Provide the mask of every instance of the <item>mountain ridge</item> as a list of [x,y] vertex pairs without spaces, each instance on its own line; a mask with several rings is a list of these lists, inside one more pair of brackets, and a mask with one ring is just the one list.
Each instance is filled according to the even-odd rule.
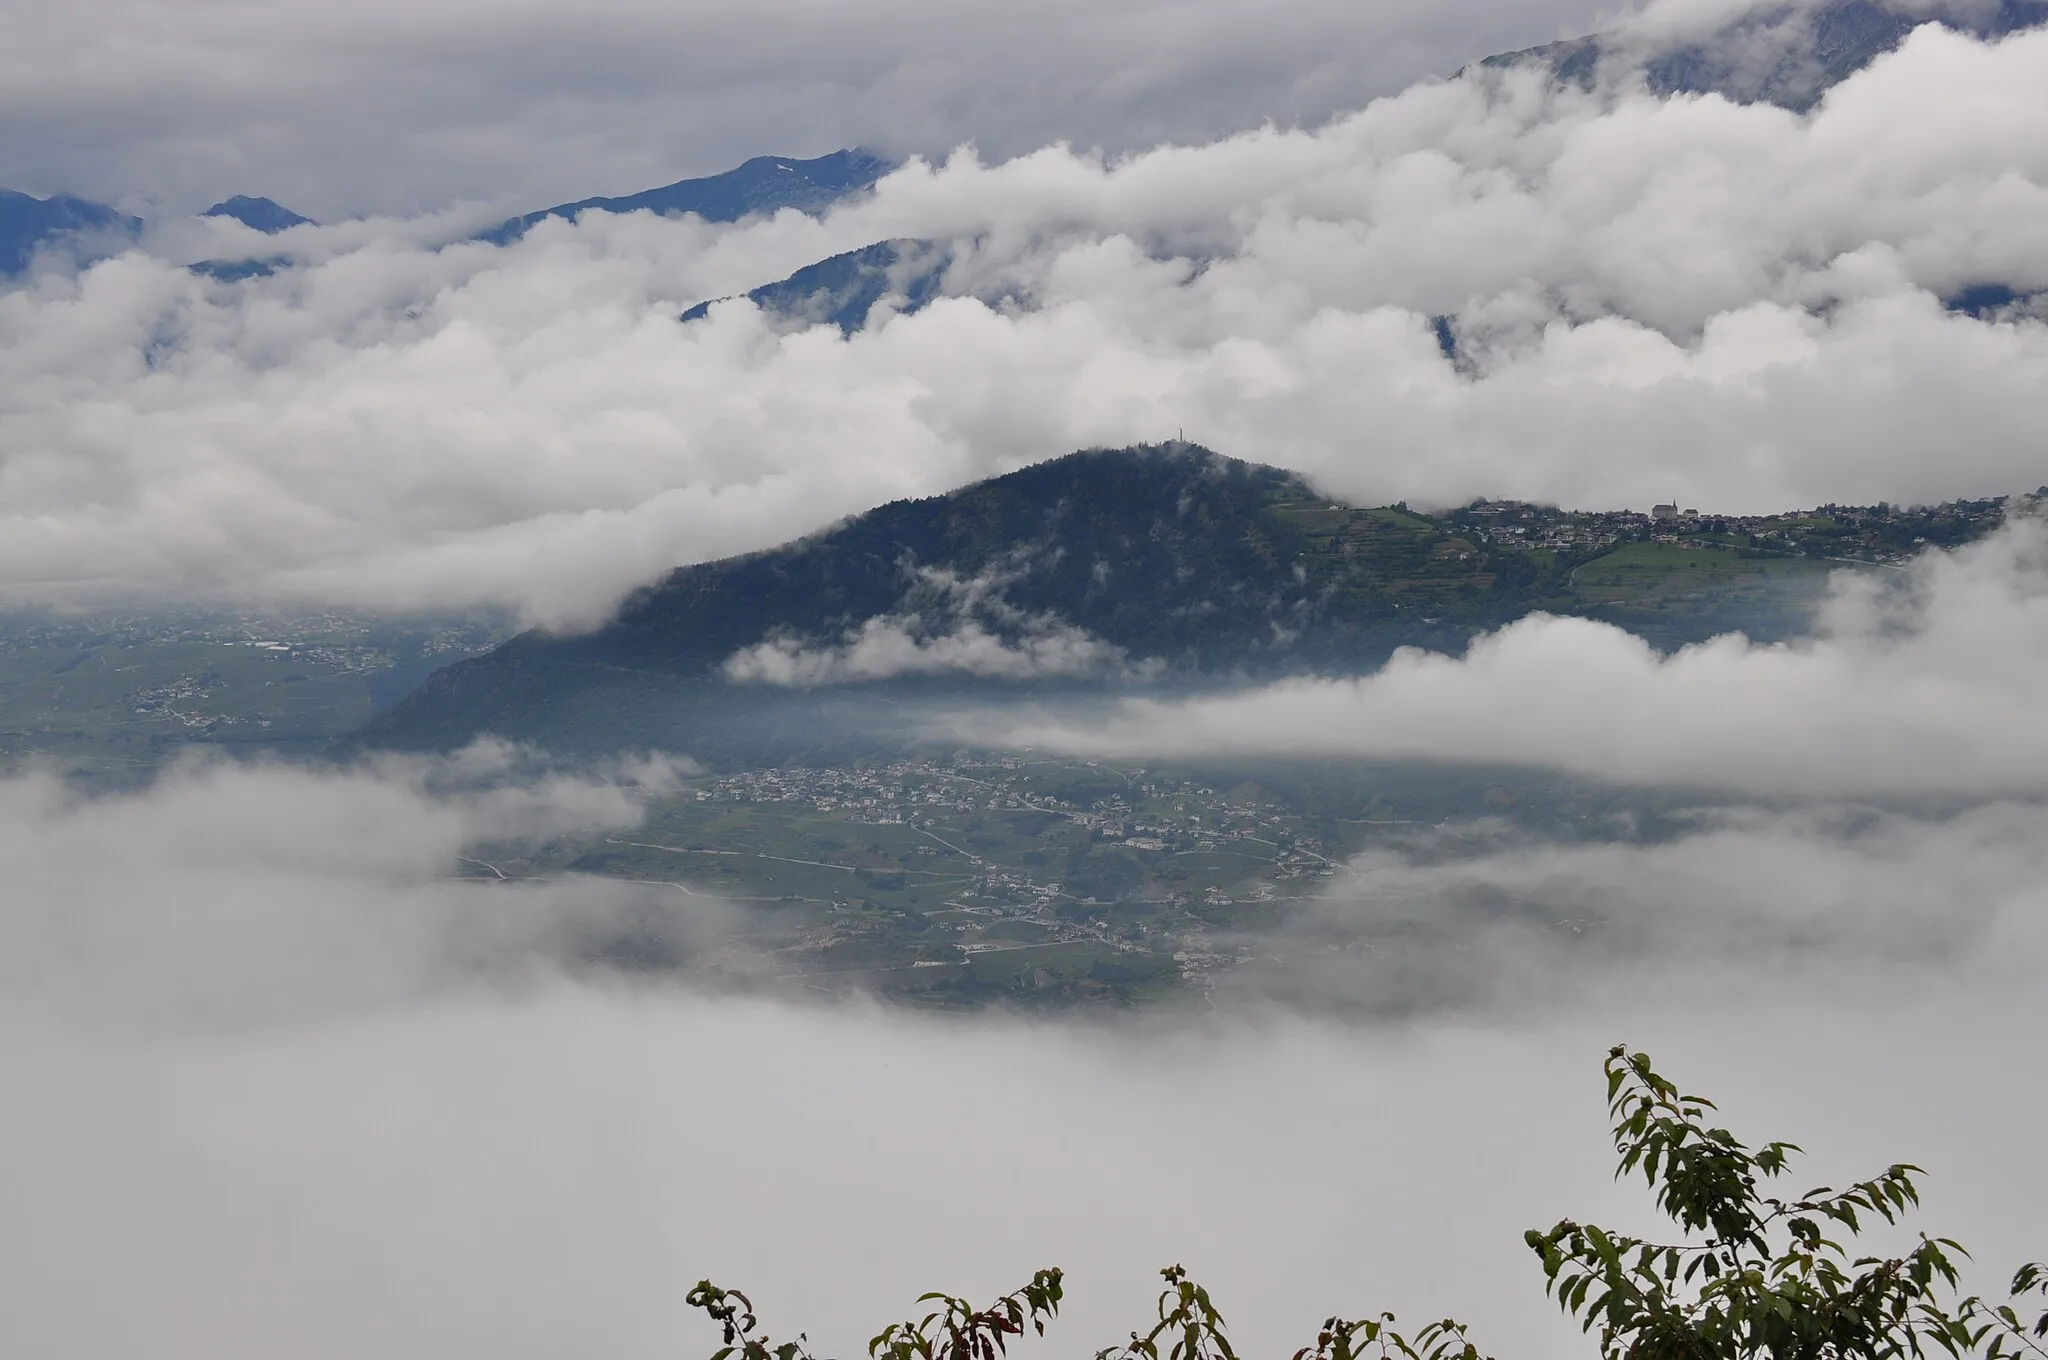
[[1874,544],[1903,557],[1924,541],[1965,541],[2000,515],[1999,502],[1881,522],[1861,512],[1787,520],[1792,532],[1821,534],[1811,549],[1779,533],[1660,507],[1659,517],[1554,511],[1518,503],[1479,503],[1437,515],[1337,503],[1300,475],[1179,443],[1073,452],[938,496],[888,503],[767,551],[680,568],[629,597],[609,624],[578,637],[526,632],[489,653],[443,669],[359,734],[364,746],[453,747],[485,732],[564,749],[657,745],[700,752],[729,740],[766,751],[783,731],[883,721],[897,700],[1055,694],[1066,697],[1210,688],[1303,673],[1361,673],[1404,646],[1459,654],[1473,636],[1537,611],[1603,619],[1667,648],[1737,629],[1763,641],[1802,632],[1833,565]]
[[687,179],[625,196],[588,198],[520,215],[477,234],[474,239],[497,245],[511,244],[537,223],[552,218],[573,220],[580,213],[592,210],[619,213],[647,210],[666,217],[693,213],[707,221],[723,223],[787,207],[813,214],[872,185],[893,167],[893,162],[857,146],[806,160],[771,155],[753,157],[731,170],[714,175]]

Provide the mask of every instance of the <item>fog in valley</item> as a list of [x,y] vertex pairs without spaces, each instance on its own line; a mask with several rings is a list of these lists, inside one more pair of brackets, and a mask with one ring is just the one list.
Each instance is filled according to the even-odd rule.
[[[1299,929],[1303,966],[1248,974],[1205,1009],[1059,1019],[922,1016],[750,987],[703,990],[611,962],[610,942],[656,928],[686,949],[715,947],[728,913],[708,900],[594,879],[488,887],[444,877],[472,836],[629,826],[663,769],[508,780],[509,753],[483,750],[450,763],[394,763],[342,772],[194,766],[136,794],[85,800],[33,775],[8,781],[3,1052],[12,1109],[0,1254],[13,1285],[0,1336],[15,1353],[546,1355],[573,1348],[649,1357],[712,1341],[681,1295],[702,1274],[750,1290],[772,1324],[847,1355],[926,1287],[989,1294],[1055,1262],[1070,1270],[1071,1300],[1047,1353],[1084,1354],[1144,1322],[1152,1268],[1183,1260],[1215,1289],[1242,1342],[1264,1354],[1301,1344],[1322,1315],[1380,1308],[1469,1318],[1505,1353],[1567,1357],[1581,1345],[1547,1303],[1519,1232],[1568,1216],[1647,1225],[1639,1191],[1610,1184],[1597,1060],[1612,1041],[1645,1045],[1688,1086],[1716,1096],[1739,1133],[1797,1138],[1814,1153],[1800,1181],[1843,1180],[1907,1158],[1931,1168],[1925,1226],[1962,1237],[1991,1270],[2039,1249],[2028,1205],[2048,1191],[2031,1136],[2041,1098],[2027,1077],[2043,1014],[2045,810],[2006,802],[1930,819],[1838,811],[1727,814],[1661,846],[1481,844],[1447,860],[1429,847],[1356,861]],[[1340,947],[1363,914],[1422,926],[1392,955]],[[1586,918],[1585,938],[1561,941],[1554,920]]]

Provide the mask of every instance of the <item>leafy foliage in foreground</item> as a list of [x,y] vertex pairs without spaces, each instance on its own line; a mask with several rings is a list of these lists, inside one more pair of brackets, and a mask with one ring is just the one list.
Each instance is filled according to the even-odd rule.
[[1767,1357],[1771,1360],[2020,1354],[2019,1346],[2048,1356],[2017,1324],[1974,1297],[1946,1306],[1958,1283],[1957,1260],[1967,1255],[1954,1240],[1924,1236],[1901,1257],[1851,1256],[1845,1244],[1879,1222],[1896,1225],[1918,1202],[1917,1167],[1902,1163],[1842,1190],[1822,1186],[1790,1200],[1767,1194],[1763,1184],[1786,1176],[1796,1145],[1778,1140],[1753,1150],[1711,1121],[1713,1102],[1684,1093],[1654,1070],[1647,1055],[1616,1048],[1607,1060],[1608,1097],[1620,1177],[1641,1172],[1660,1211],[1684,1231],[1680,1243],[1654,1243],[1566,1220],[1546,1233],[1527,1233],[1555,1298],[1599,1338],[1602,1360],[1688,1360],[1692,1357]]
[[[2048,1360],[2048,1307],[2030,1320],[2032,1306],[2048,1303],[2048,1265],[2028,1264],[2015,1273],[2005,1303],[1958,1296],[1963,1248],[1952,1239],[1925,1236],[1901,1256],[1852,1256],[1848,1243],[1880,1225],[1897,1225],[1919,1203],[1918,1167],[1901,1163],[1843,1189],[1820,1187],[1789,1198],[1766,1193],[1802,1149],[1778,1140],[1753,1149],[1714,1123],[1712,1101],[1684,1093],[1653,1068],[1649,1055],[1616,1047],[1606,1059],[1607,1092],[1620,1179],[1640,1173],[1681,1240],[1659,1244],[1568,1220],[1524,1237],[1541,1261],[1549,1293],[1598,1340],[1600,1360],[1894,1360],[1938,1356],[1956,1360]],[[1044,1330],[1063,1300],[1063,1273],[1047,1268],[1021,1289],[977,1310],[965,1299],[933,1292],[918,1302],[935,1305],[919,1319],[889,1325],[869,1343],[869,1360],[1003,1360],[1011,1337]],[[1176,1264],[1160,1272],[1165,1282],[1151,1329],[1096,1354],[1096,1360],[1239,1360],[1209,1292]],[[1486,1360],[1456,1320],[1433,1321],[1409,1337],[1397,1330],[1393,1313],[1324,1320],[1314,1345],[1295,1351],[1293,1360]],[[762,1335],[747,1296],[703,1281],[687,1298],[721,1327],[724,1344],[710,1360],[812,1360],[803,1339],[777,1344]]]
[[[1057,1312],[1062,1298],[1062,1272],[1056,1268],[1039,1271],[1026,1286],[977,1311],[966,1299],[934,1292],[919,1297],[919,1304],[936,1304],[918,1320],[890,1324],[868,1344],[871,1360],[1001,1360],[1009,1340],[1029,1327],[1039,1336]],[[792,1342],[775,1343],[765,1334],[757,1334],[758,1320],[746,1295],[702,1281],[688,1295],[689,1306],[705,1311],[722,1330],[723,1344],[710,1360],[812,1360],[802,1333]]]

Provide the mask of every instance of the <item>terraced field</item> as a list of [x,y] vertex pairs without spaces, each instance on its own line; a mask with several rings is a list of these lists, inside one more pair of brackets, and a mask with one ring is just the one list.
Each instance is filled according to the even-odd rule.
[[1372,602],[1383,600],[1419,608],[1446,607],[1494,589],[1499,577],[1478,547],[1433,520],[1390,507],[1363,509],[1333,504],[1295,501],[1274,506],[1269,515],[1297,532],[1304,543],[1303,566],[1310,582],[1333,589],[1341,613],[1360,613]]

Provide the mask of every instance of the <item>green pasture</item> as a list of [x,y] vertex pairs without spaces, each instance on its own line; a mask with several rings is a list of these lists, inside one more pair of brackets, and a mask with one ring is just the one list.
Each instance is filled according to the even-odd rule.
[[1748,604],[1809,604],[1820,597],[1833,564],[1802,557],[1751,555],[1726,547],[1689,548],[1675,543],[1630,543],[1576,568],[1568,580],[1576,596],[1588,606],[1653,607],[1712,599],[1724,607]]

